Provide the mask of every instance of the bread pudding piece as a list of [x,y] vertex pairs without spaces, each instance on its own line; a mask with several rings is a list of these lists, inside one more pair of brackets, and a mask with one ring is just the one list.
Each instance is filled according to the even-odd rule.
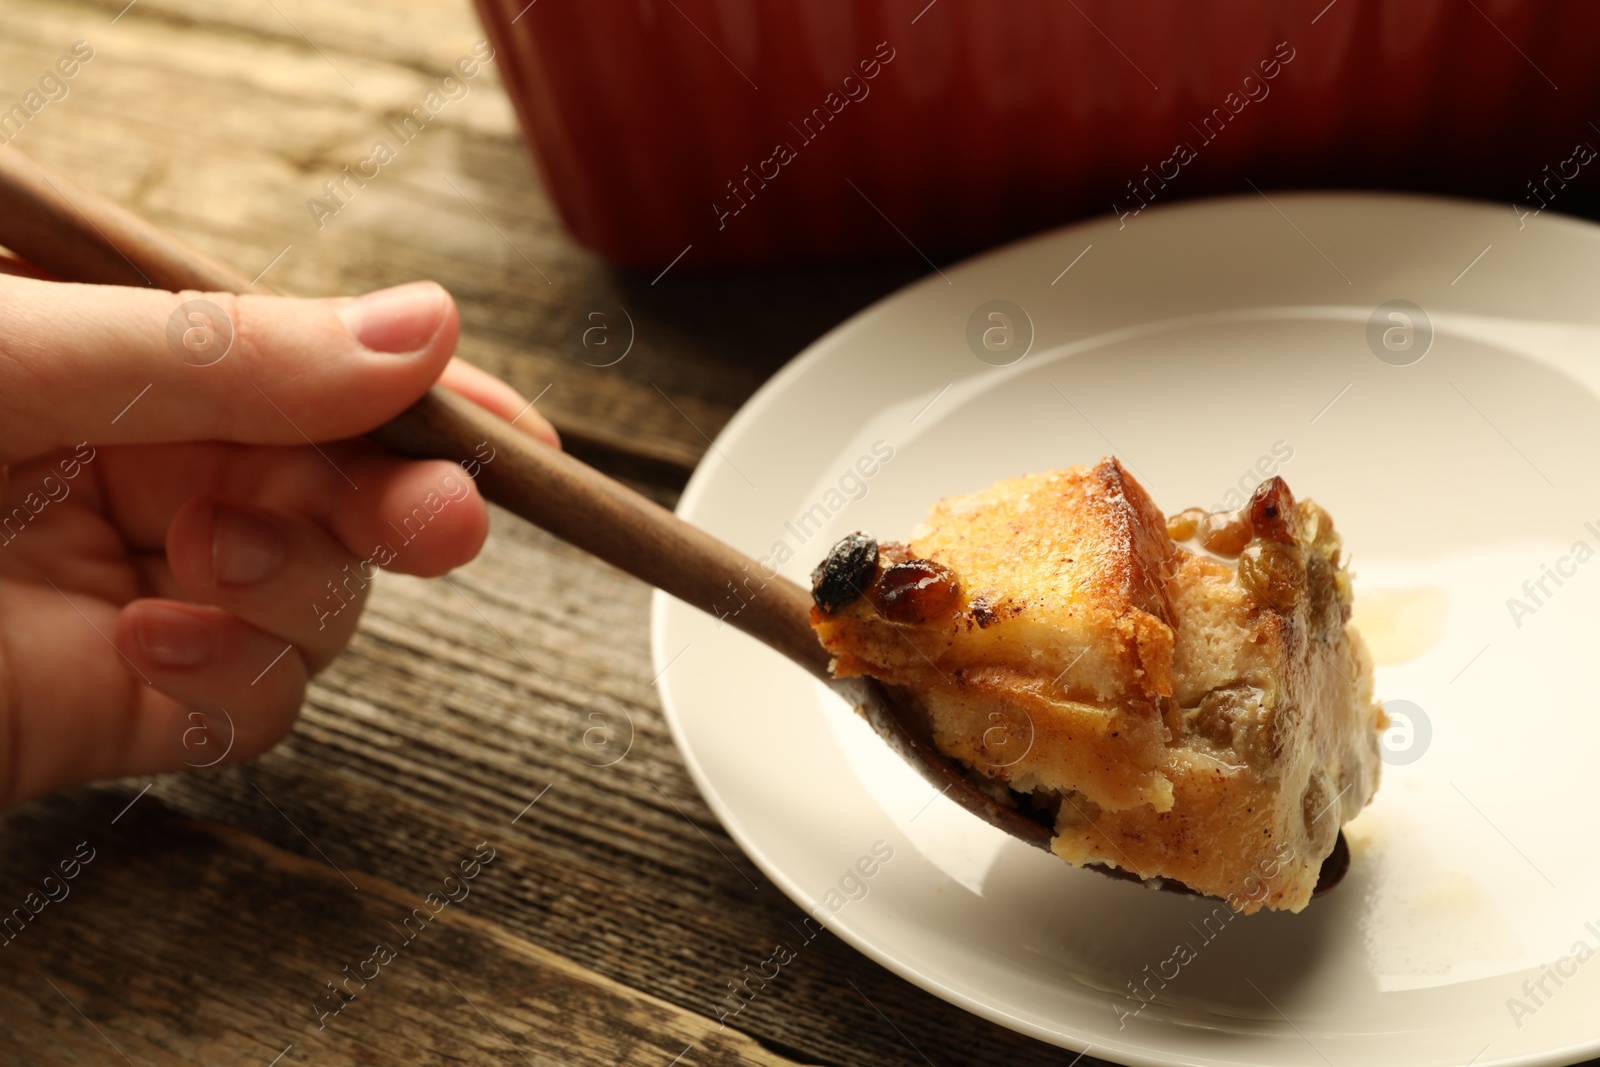
[[1075,864],[1103,864],[1147,880],[1174,880],[1248,911],[1304,908],[1344,823],[1363,809],[1378,785],[1381,711],[1373,702],[1371,657],[1349,621],[1352,596],[1338,536],[1327,513],[1310,500],[1296,502],[1280,477],[1263,484],[1239,512],[1187,511],[1168,520],[1114,457],[1096,465],[1004,480],[982,491],[941,501],[908,543],[878,543],[859,533],[842,539],[814,574],[812,622],[839,678],[864,674],[907,688],[924,702],[938,749],[990,783],[1003,783],[1013,803],[1053,821],[1052,850]]

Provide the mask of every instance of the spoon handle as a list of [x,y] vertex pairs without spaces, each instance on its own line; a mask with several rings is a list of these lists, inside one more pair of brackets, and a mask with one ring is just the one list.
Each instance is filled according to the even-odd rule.
[[766,575],[760,564],[594,468],[521,432],[460,396],[435,387],[411,409],[367,435],[396,453],[419,458],[470,458],[487,443],[494,451],[476,475],[485,497],[581,549],[733,625],[826,680],[828,657],[809,626],[810,593],[783,577]]
[[[420,401],[368,435],[394,452],[411,457],[478,461],[477,483],[485,497],[589,553],[733,625],[826,679],[828,657],[808,624],[809,594],[788,579],[767,576],[755,561],[582,462],[528,436],[456,394],[434,386]],[[192,249],[145,220],[35,162],[10,146],[0,148],[0,243],[28,261],[68,281],[242,293],[270,291],[228,267]]]

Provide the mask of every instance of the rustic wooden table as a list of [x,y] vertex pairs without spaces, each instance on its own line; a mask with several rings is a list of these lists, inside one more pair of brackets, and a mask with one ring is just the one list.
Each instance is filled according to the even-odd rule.
[[[647,650],[647,588],[500,512],[482,558],[441,581],[384,576],[351,649],[313,685],[296,732],[271,754],[244,766],[80,789],[7,812],[0,828],[0,902],[19,901],[81,841],[95,860],[0,956],[0,1061],[9,1064],[527,1063],[532,1064],[1063,1064],[1073,1059],[935,1000],[826,935],[723,1030],[715,1020],[731,979],[770,950],[804,914],[743,859],[698,795],[660,717]],[[307,204],[482,37],[467,0],[279,0],[226,4],[191,0],[0,0],[0,98],[7,107],[79,40],[94,56],[16,138],[16,145],[244,271],[292,293],[344,294],[429,276],[453,291],[464,313],[462,354],[539,399],[575,453],[670,504],[716,431],[762,380],[827,327],[925,271],[922,262],[650,278],[613,271],[567,239],[553,217],[494,76],[480,78],[320,229]],[[449,907],[334,1016],[328,990],[483,841],[495,851],[461,903]],[[638,325],[633,351],[613,367],[581,344],[581,331],[620,304]],[[608,767],[582,741],[596,711],[633,741],[626,758]]]

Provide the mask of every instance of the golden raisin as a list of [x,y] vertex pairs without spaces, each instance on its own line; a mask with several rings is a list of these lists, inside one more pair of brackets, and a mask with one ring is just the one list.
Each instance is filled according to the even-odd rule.
[[1296,546],[1269,540],[1255,540],[1246,547],[1239,560],[1238,573],[1241,585],[1258,600],[1283,614],[1292,613],[1305,590],[1306,570],[1300,549]]
[[1198,508],[1190,508],[1167,519],[1167,531],[1170,539],[1177,542],[1187,541],[1195,536],[1200,524],[1206,516],[1205,512]]
[[1200,525],[1199,530],[1201,541],[1206,550],[1220,556],[1231,558],[1239,555],[1252,538],[1252,532],[1249,517],[1242,511],[1230,512],[1219,512],[1208,515]]

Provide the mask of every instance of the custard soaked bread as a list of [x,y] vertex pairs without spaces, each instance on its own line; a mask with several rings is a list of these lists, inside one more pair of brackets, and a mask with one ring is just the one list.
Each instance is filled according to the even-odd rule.
[[1295,502],[1280,477],[1266,482],[1240,512],[1185,512],[1168,520],[1115,458],[1095,466],[1024,476],[939,503],[908,544],[883,543],[855,533],[841,541],[814,573],[812,623],[839,677],[865,674],[913,690],[927,707],[937,747],[1020,804],[1054,819],[1053,850],[1075,864],[1106,864],[1144,879],[1173,879],[1249,913],[1261,907],[1297,911],[1306,904],[1343,825],[1365,806],[1378,785],[1381,712],[1372,699],[1371,659],[1349,620],[1352,593],[1332,521],[1313,501]]

